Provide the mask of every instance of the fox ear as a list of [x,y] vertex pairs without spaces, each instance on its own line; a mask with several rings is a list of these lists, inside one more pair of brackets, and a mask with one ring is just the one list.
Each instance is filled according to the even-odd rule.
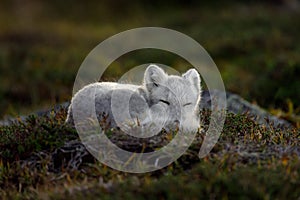
[[144,84],[145,84],[147,89],[150,91],[155,87],[160,86],[158,85],[164,84],[165,80],[166,80],[167,76],[163,70],[159,67],[156,65],[152,64],[148,66],[145,72],[144,79]]
[[201,80],[198,72],[194,69],[191,69],[189,70],[181,76],[184,78],[190,81],[193,86],[195,86],[196,90],[199,92],[200,92],[201,86],[200,87],[201,81]]

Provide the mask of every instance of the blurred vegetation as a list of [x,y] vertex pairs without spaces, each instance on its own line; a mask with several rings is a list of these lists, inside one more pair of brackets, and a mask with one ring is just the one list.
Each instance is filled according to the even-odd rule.
[[[110,36],[128,29],[145,26],[156,26],[174,29],[193,37],[207,50],[216,63],[220,70],[227,90],[237,93],[249,100],[271,110],[276,114],[289,113],[289,102],[294,106],[293,115],[299,115],[300,97],[300,81],[299,77],[300,69],[300,41],[299,37],[300,25],[299,1],[287,1],[281,0],[260,2],[262,1],[181,1],[177,0],[171,3],[164,1],[136,1],[110,1],[106,0],[98,1],[39,1],[35,0],[17,1],[2,0],[0,6],[0,116],[26,114],[36,109],[47,108],[57,103],[70,100],[71,96],[73,83],[78,69],[87,54],[99,43]],[[157,62],[169,65],[182,72],[190,66],[177,56],[159,51],[136,51],[123,56],[112,64],[105,74],[107,79],[115,79],[119,77],[130,68],[148,62]]]

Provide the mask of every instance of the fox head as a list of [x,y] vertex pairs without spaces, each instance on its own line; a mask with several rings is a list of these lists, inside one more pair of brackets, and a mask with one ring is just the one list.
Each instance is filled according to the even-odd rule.
[[180,130],[187,131],[197,131],[200,125],[199,106],[201,95],[201,80],[198,72],[194,69],[189,70],[181,76],[169,75],[164,72],[161,68],[155,65],[150,65],[146,70],[144,76],[144,85],[148,93],[150,107],[152,105],[159,104],[163,106],[166,111],[165,128],[168,130],[173,129],[178,127]]

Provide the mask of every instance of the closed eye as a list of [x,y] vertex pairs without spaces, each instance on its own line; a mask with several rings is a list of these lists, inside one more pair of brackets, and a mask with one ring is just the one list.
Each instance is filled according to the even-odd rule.
[[182,106],[185,106],[192,105],[192,103],[187,103]]
[[169,105],[171,104],[167,101],[161,99],[160,101],[159,99],[159,101],[164,103],[168,105]]

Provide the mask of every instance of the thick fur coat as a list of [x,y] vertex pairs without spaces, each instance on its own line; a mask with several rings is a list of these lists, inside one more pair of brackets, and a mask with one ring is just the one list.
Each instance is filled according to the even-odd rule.
[[78,114],[85,113],[85,108],[92,105],[86,105],[86,99],[91,97],[91,95],[95,95],[95,110],[99,121],[105,120],[111,128],[122,127],[140,127],[149,128],[152,124],[160,125],[167,130],[179,128],[184,131],[197,131],[200,125],[199,106],[201,95],[201,81],[198,72],[194,69],[189,70],[181,76],[169,75],[164,72],[160,67],[152,64],[145,71],[143,85],[120,84],[113,82],[98,82],[86,86],[76,93],[72,99],[69,109],[66,122],[70,123],[74,123],[73,118],[73,108],[76,103],[76,108],[82,108],[75,113]]

